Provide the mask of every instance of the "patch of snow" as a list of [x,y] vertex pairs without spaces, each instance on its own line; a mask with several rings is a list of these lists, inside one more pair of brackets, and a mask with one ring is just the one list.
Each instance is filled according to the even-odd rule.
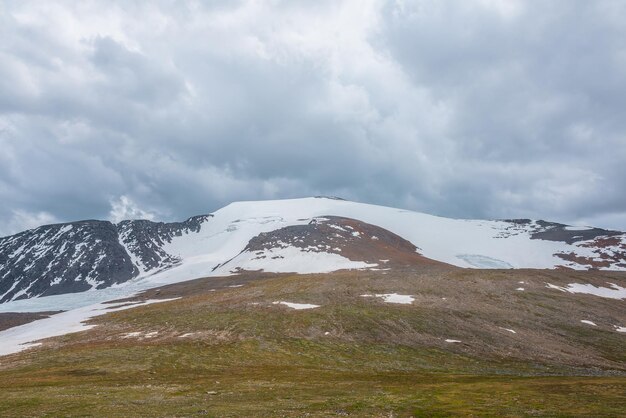
[[514,290],[521,291],[525,291],[525,288],[521,287],[519,287]]
[[580,320],[580,322],[586,324],[594,326],[596,326],[598,325],[593,322],[589,320]]
[[346,269],[360,269],[379,266],[378,264],[359,261],[353,261],[347,258],[337,254],[320,251],[306,251],[300,248],[291,246],[284,248],[275,248],[264,250],[265,258],[260,258],[249,252],[244,252],[217,270],[231,273],[239,269],[254,271],[261,270],[266,272],[283,273],[297,273],[302,274],[325,273]]
[[180,338],[184,338],[192,336],[196,334],[197,333],[192,332],[190,333],[186,333],[179,336],[177,337]]
[[415,300],[413,296],[409,295],[403,295],[395,293],[389,294],[376,294],[372,295],[366,294],[360,296],[363,297],[373,297],[382,298],[385,303],[407,304],[411,304]]
[[617,332],[624,333],[626,333],[626,327],[625,327],[614,325],[614,329],[615,328]]
[[626,299],[626,289],[613,283],[607,283],[612,287],[597,287],[591,284],[569,283],[567,287],[557,286],[546,282],[546,287],[564,292],[586,294],[594,295],[605,298],[616,299]]
[[290,308],[298,310],[312,309],[320,307],[320,305],[308,304],[296,303],[280,301],[276,301],[272,303],[275,305],[279,304],[287,306]]
[[565,226],[564,229],[570,231],[584,231],[593,229],[592,227],[584,226]]
[[139,337],[144,333],[140,332],[130,332],[122,335],[121,338],[125,339],[130,338],[135,338]]
[[460,343],[463,341],[452,339],[446,339],[445,342],[450,343]]
[[347,232],[347,230],[338,225],[330,224],[328,226],[334,229],[339,230],[345,232]]
[[502,327],[498,327],[501,329],[507,331],[511,333],[516,334],[516,331],[515,330]]

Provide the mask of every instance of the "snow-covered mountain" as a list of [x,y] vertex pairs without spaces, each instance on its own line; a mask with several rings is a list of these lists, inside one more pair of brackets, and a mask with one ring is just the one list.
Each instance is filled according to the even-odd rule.
[[124,221],[118,224],[102,221],[87,221],[45,226],[0,239],[0,303],[13,300],[107,288],[128,282],[167,283],[209,276],[232,274],[242,270],[313,273],[348,268],[384,268],[390,259],[407,263],[436,261],[460,267],[479,268],[556,268],[626,270],[626,233],[523,219],[492,221],[450,219],[404,210],[327,198],[305,198],[301,199],[233,203],[209,215],[193,217],[184,222],[160,223],[142,220]]

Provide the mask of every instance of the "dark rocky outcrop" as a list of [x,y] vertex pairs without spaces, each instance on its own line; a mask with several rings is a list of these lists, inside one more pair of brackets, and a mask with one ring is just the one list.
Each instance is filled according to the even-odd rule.
[[0,238],[0,304],[12,300],[105,288],[115,284],[126,282],[142,273],[161,270],[173,266],[181,260],[174,254],[168,254],[162,247],[175,236],[199,231],[201,226],[211,215],[192,217],[184,222],[166,223],[143,220],[126,221],[116,224],[106,221],[91,220],[44,226],[7,237]]

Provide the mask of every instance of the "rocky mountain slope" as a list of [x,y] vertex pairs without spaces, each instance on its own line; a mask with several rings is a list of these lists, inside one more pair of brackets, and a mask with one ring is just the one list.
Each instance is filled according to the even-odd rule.
[[170,268],[180,262],[180,258],[164,252],[163,245],[174,237],[199,231],[202,224],[209,216],[199,216],[180,223],[159,223],[142,220],[124,221],[116,225],[111,222],[92,220],[45,226],[0,239],[0,303],[27,298],[85,291],[92,289],[100,289],[123,283],[140,275]]
[[271,272],[315,273],[354,268],[382,269],[390,258],[407,263],[447,263],[458,267],[481,268],[550,268],[626,270],[626,233],[587,227],[575,227],[543,221],[523,220],[484,221],[450,219],[403,210],[326,198],[307,198],[290,200],[234,203],[209,215],[193,217],[184,222],[164,223],[141,220],[125,221],[118,224],[102,221],[87,221],[45,226],[0,239],[0,303],[29,298],[100,289],[131,282],[148,288],[155,284],[177,282],[201,277],[223,275],[244,270],[260,270]]

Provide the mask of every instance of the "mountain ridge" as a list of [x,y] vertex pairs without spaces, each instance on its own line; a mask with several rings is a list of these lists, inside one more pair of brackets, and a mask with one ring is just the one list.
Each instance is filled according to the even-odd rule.
[[[309,223],[316,219],[331,226],[324,228],[326,241],[332,237],[331,230],[342,236],[340,242],[360,243],[342,227],[339,218],[350,219],[386,230],[415,246],[418,253],[425,258],[461,267],[480,268],[558,268],[626,270],[626,236],[624,232],[526,219],[494,220],[452,219],[399,209],[353,202],[332,198],[311,198],[265,201],[234,202],[210,214],[194,216],[182,222],[158,222],[146,220],[127,220],[116,223],[92,220],[46,225],[0,239],[0,303],[21,299],[107,288],[136,280],[187,280],[208,275],[233,274],[243,267],[228,262],[244,251],[252,240],[262,234]],[[349,257],[328,247],[300,247],[292,242],[288,258],[298,257],[299,266],[308,266],[307,272],[319,272],[342,268],[381,268],[381,261],[359,259],[362,255]],[[288,271],[294,263],[278,263],[276,258],[250,258],[244,263],[264,271],[298,272],[298,266]]]

